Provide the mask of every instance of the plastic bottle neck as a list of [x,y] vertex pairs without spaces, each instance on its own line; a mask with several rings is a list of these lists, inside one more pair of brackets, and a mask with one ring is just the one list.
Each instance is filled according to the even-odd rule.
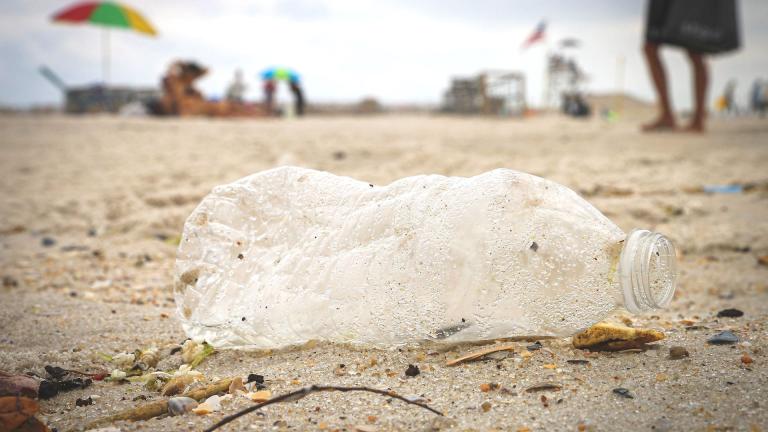
[[671,241],[661,234],[645,230],[634,229],[627,237],[621,253],[618,270],[625,308],[630,312],[637,313],[665,307],[671,300],[675,291],[677,274],[675,249]]

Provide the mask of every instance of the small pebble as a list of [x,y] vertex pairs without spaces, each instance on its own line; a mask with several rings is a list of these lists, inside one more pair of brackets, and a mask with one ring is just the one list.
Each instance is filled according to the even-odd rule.
[[405,372],[405,375],[410,377],[414,377],[420,374],[420,370],[418,366],[410,364],[409,363],[408,367]]
[[87,398],[78,398],[76,401],[76,406],[79,407],[91,405],[93,404],[93,400],[91,396]]
[[56,244],[56,240],[54,238],[48,237],[43,237],[41,241],[41,245],[45,247],[50,247],[55,245]]
[[624,398],[633,399],[634,397],[628,389],[624,388],[615,388],[612,392]]
[[479,386],[479,387],[482,392],[488,392],[492,390],[496,390],[501,386],[497,383],[484,383]]
[[18,286],[18,282],[14,277],[10,276],[3,276],[2,281],[2,286],[5,288],[15,287]]
[[491,403],[487,401],[486,401],[481,404],[481,408],[483,412],[489,412],[492,407]]
[[728,308],[730,309],[724,309],[718,312],[717,315],[718,318],[725,317],[732,318],[736,318],[741,317],[745,314],[741,310],[733,308]]
[[685,347],[679,346],[674,346],[669,348],[669,358],[674,360],[681,359],[687,357],[691,356],[690,355],[688,351]]
[[724,331],[709,338],[707,341],[709,344],[718,345],[722,345],[733,344],[739,342],[739,337],[730,331]]
[[534,351],[539,350],[542,348],[542,344],[538,341],[537,341],[532,344],[527,346],[526,349],[529,351]]
[[259,384],[264,384],[264,377],[263,375],[255,374],[249,374],[246,383],[255,382]]
[[746,365],[753,363],[753,359],[747,354],[744,354],[741,358],[741,362]]
[[168,410],[171,415],[174,416],[182,415],[190,411],[198,406],[198,402],[191,398],[187,397],[174,397],[168,400]]

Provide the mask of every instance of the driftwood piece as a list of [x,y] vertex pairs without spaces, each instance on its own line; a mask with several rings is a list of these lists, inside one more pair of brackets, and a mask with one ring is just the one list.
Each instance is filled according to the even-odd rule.
[[462,363],[476,360],[481,358],[487,355],[495,352],[504,351],[514,351],[516,347],[514,344],[505,344],[503,345],[499,345],[486,348],[467,354],[452,360],[446,362],[446,366],[454,366]]
[[[85,430],[99,427],[123,420],[135,421],[146,420],[168,413],[168,400],[161,400],[152,402],[133,408],[122,411],[115,414],[97,419],[89,423],[85,426]],[[234,378],[227,378],[213,383],[204,387],[189,391],[180,396],[189,397],[198,401],[203,400],[215,394],[227,392],[231,383]]]

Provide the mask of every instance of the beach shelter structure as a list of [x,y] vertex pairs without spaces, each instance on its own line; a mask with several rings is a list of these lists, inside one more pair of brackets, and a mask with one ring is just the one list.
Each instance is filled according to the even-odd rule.
[[57,23],[90,24],[102,26],[102,77],[105,84],[109,80],[110,60],[110,51],[109,32],[111,28],[120,28],[132,30],[150,36],[156,36],[157,32],[147,19],[134,9],[122,4],[106,1],[99,2],[80,2],[66,8],[53,15],[52,21]]

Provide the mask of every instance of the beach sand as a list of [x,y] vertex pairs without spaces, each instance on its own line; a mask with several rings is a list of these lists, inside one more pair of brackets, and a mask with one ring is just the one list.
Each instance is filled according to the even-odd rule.
[[[646,228],[667,234],[679,248],[680,285],[670,308],[641,315],[618,313],[610,319],[665,331],[666,338],[649,351],[589,354],[572,348],[569,339],[541,340],[544,349],[528,352],[523,341],[509,357],[445,367],[445,361],[478,348],[466,345],[447,347],[429,345],[386,351],[325,344],[270,353],[220,351],[197,367],[207,379],[261,373],[274,396],[310,384],[365,385],[423,398],[448,417],[442,421],[424,409],[376,395],[349,393],[317,393],[300,401],[273,405],[230,424],[224,430],[494,430],[768,430],[768,267],[757,260],[768,253],[768,122],[755,119],[714,119],[709,134],[639,134],[637,121],[574,120],[550,115],[518,120],[416,116],[387,116],[348,118],[311,118],[290,121],[0,116],[0,271],[4,284],[0,291],[0,370],[43,374],[45,364],[90,371],[112,368],[97,353],[115,354],[153,346],[175,347],[186,338],[175,317],[171,288],[176,243],[186,217],[210,188],[277,165],[294,164],[324,170],[382,185],[405,176],[428,173],[469,176],[502,166],[549,178],[576,190],[623,229]],[[98,382],[86,389],[68,392],[41,403],[41,419],[62,431],[125,408],[161,398],[141,385]],[[190,415],[114,424],[122,430],[199,430],[252,403],[242,398],[207,416]],[[741,343],[728,346],[707,345],[707,338],[726,328],[740,335]],[[704,184],[746,184],[741,194],[705,194]],[[691,356],[677,361],[667,358],[670,346],[685,346]],[[524,389],[542,382],[557,383],[562,389],[528,393]],[[743,318],[717,318],[716,312],[729,307],[744,311]],[[75,399],[98,394],[92,405],[75,408]],[[409,364],[419,365],[421,373],[413,378],[403,375]],[[180,366],[177,354],[160,363],[166,369]],[[635,398],[623,398],[612,390],[626,387]],[[495,382],[504,388],[483,392],[480,385]],[[566,362],[586,358],[588,365]]]

